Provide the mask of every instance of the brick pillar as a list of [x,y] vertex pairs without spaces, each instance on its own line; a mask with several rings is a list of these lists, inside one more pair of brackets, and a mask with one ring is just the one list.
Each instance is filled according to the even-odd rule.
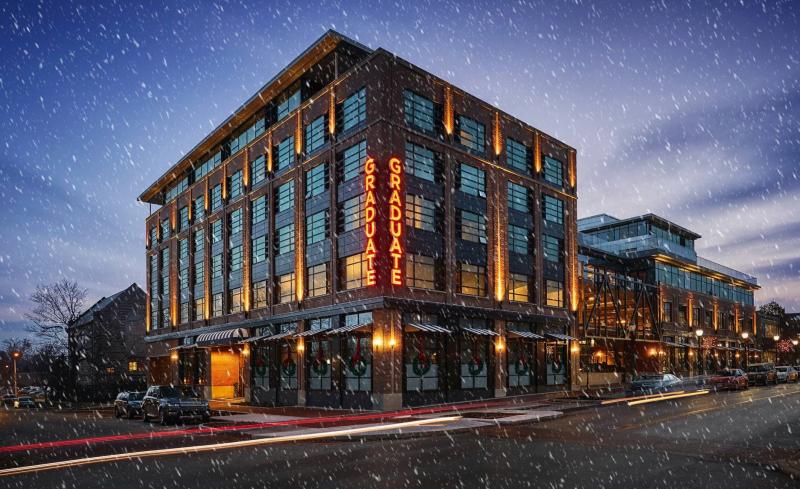
[[402,404],[402,316],[400,310],[384,309],[373,311],[373,388],[374,408],[380,410],[391,410],[400,408]]
[[506,321],[501,319],[494,319],[494,329],[500,336],[494,340],[495,363],[494,376],[494,397],[505,397],[507,394],[507,380],[508,376],[507,365],[507,361],[508,351],[506,339]]
[[[297,356],[297,377],[298,381],[297,402],[298,406],[306,406],[306,373],[305,350],[305,338],[298,338],[295,345]],[[297,321],[297,331],[300,332],[304,330],[304,326],[303,321]]]

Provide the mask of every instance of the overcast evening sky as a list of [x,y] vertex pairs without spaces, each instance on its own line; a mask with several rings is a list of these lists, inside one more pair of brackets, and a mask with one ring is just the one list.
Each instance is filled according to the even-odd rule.
[[31,307],[28,298],[35,285],[68,277],[89,289],[89,303],[145,279],[144,220],[149,210],[135,197],[312,42],[332,28],[372,48],[383,47],[577,148],[580,217],[603,212],[622,218],[653,211],[703,235],[696,246],[700,255],[758,277],[763,288],[755,294],[758,304],[775,298],[792,311],[800,307],[800,2],[569,2],[374,2],[163,2],[138,2],[13,1],[0,7],[0,224],[0,339],[24,334],[23,313]]

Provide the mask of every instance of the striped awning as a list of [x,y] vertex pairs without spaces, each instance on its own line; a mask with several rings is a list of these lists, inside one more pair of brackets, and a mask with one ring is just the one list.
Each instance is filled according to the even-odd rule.
[[250,338],[244,341],[250,343],[254,342],[263,341],[268,342],[280,340],[294,335],[296,333],[293,331],[289,331],[276,334],[272,334],[272,333]]
[[232,329],[208,333],[204,333],[197,336],[195,344],[200,347],[209,346],[220,346],[229,345],[238,342],[243,339],[249,337],[249,333],[247,329],[241,328]]
[[330,331],[330,327],[325,329],[313,329],[304,331],[299,333],[296,333],[292,336],[295,338],[303,338],[321,334],[325,333],[329,331]]
[[567,341],[578,341],[578,339],[574,337],[565,334],[557,333],[545,333],[545,337],[558,340]]
[[499,336],[499,334],[492,330],[481,328],[462,327],[460,332],[481,336]]
[[430,333],[447,334],[451,334],[453,330],[437,325],[433,324],[419,323],[416,322],[406,323],[405,327],[406,331],[411,330],[411,332],[421,332]]
[[507,330],[507,335],[513,338],[519,338],[533,340],[542,340],[546,338],[541,335],[528,331]]
[[353,324],[329,330],[326,334],[329,335],[338,335],[350,333],[359,330],[363,330],[372,328],[372,322],[367,324]]

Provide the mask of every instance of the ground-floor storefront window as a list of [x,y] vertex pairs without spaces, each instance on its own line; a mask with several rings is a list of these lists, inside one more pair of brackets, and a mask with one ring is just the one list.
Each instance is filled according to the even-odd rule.
[[406,334],[404,342],[404,364],[406,376],[406,391],[434,391],[439,389],[440,347],[437,335],[433,334],[419,333],[415,334]]
[[294,341],[289,339],[279,342],[279,355],[280,359],[279,370],[280,385],[281,389],[290,390],[294,390],[298,389],[297,363],[297,354]]
[[343,340],[343,351],[341,356],[343,363],[345,389],[351,391],[370,391],[372,388],[372,353],[371,336],[361,335],[356,336],[346,336]]
[[563,342],[552,342],[548,341],[545,346],[546,385],[561,385],[565,384],[567,372],[567,345]]
[[459,343],[460,385],[461,389],[488,389],[488,377],[489,341],[483,337],[475,337],[471,335],[468,337],[460,337]]
[[507,357],[508,387],[529,387],[535,384],[535,342],[521,339],[507,341]]
[[330,390],[332,385],[331,382],[331,340],[315,339],[309,341],[308,354],[308,384],[310,390]]

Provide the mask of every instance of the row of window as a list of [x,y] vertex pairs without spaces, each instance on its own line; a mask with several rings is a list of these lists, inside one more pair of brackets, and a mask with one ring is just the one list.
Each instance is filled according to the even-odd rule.
[[740,287],[694,272],[682,269],[678,267],[661,263],[656,263],[655,267],[656,273],[656,281],[674,287],[693,291],[752,306],[754,303],[754,296],[753,291]]
[[673,322],[683,326],[714,328],[722,330],[728,330],[737,332],[741,331],[744,319],[742,315],[736,316],[733,312],[717,311],[716,322],[713,309],[708,309],[701,307],[693,307],[691,318],[689,316],[689,308],[684,304],[679,305],[677,311],[673,307],[672,301],[664,301],[662,305],[662,320],[666,322]]

